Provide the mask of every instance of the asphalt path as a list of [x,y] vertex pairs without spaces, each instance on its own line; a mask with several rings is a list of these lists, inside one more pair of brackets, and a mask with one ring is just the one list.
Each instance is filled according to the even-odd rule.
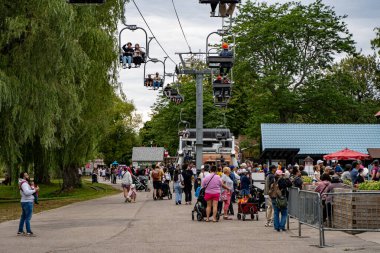
[[376,238],[380,237],[380,233],[357,236],[350,235],[342,232],[326,232],[326,242],[333,247],[318,248],[318,230],[304,227],[302,233],[306,237],[298,238],[297,222],[292,219],[290,224],[291,230],[284,232],[277,232],[270,228],[265,227],[264,213],[259,213],[259,221],[240,221],[235,218],[230,221],[222,220],[218,223],[191,221],[191,211],[194,206],[184,205],[176,206],[173,200],[167,200],[153,201],[151,193],[139,192],[136,203],[124,203],[122,194],[102,198],[73,204],[34,215],[32,219],[32,229],[37,237],[17,236],[18,220],[0,223],[0,252],[89,252],[136,252],[140,253],[149,252],[171,252],[175,253],[214,252],[222,253],[227,252],[285,252],[345,252],[349,251],[366,252],[380,252],[380,244],[370,241],[371,237]]

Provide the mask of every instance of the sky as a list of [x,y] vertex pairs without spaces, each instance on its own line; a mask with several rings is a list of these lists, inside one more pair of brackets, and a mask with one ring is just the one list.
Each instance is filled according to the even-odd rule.
[[[172,0],[135,0],[135,1],[151,29],[157,39],[174,62],[179,62],[179,57],[174,53],[181,52],[190,52],[181,32],[172,4]],[[324,0],[324,3],[335,8],[337,15],[348,15],[345,21],[357,44],[357,49],[362,51],[363,54],[373,54],[369,41],[375,37],[374,27],[380,27],[380,0]],[[222,18],[210,18],[210,5],[200,4],[198,0],[174,0],[180,20],[190,46],[193,52],[205,51],[206,38],[209,33],[213,32],[222,27]],[[120,69],[119,76],[119,80],[122,84],[122,88],[128,99],[133,101],[137,112],[141,115],[144,122],[150,119],[151,107],[154,103],[158,95],[157,91],[149,90],[143,86],[144,72],[143,64],[140,69],[132,69],[128,70]],[[128,25],[136,25],[143,28],[147,31],[149,37],[153,37],[137,10],[132,1],[126,7],[126,20]],[[138,43],[145,48],[145,37],[144,32],[124,30],[121,35],[122,45],[127,42]],[[156,42],[153,40],[150,45],[150,57],[164,60],[165,54]],[[158,72],[163,74],[163,68],[162,64],[149,62],[146,66],[146,74]],[[166,73],[174,73],[175,64],[168,59],[166,62]],[[273,3],[284,3],[288,0],[267,0],[264,2]],[[217,42],[219,38],[216,36],[211,36],[211,42]],[[301,0],[302,3],[307,4],[313,2],[313,0]],[[166,77],[165,84],[172,82],[172,78]],[[124,26],[120,24],[120,31]]]

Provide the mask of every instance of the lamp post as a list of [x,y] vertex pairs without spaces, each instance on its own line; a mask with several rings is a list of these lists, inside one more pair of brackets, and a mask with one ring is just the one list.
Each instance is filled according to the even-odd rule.
[[309,156],[307,156],[304,161],[305,163],[305,171],[310,175],[314,174],[313,173],[313,162],[314,160]]

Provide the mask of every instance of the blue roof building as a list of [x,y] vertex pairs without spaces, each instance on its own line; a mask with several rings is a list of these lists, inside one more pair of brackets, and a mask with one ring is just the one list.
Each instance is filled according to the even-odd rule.
[[380,148],[380,124],[261,124],[262,159],[285,159],[289,162],[293,162],[296,157],[302,158],[309,156],[320,159],[323,155],[338,151],[347,148],[363,153],[368,154],[368,148]]

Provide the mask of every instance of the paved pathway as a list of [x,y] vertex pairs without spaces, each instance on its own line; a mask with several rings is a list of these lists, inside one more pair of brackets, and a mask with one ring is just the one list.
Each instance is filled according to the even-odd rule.
[[[191,221],[191,206],[175,206],[173,200],[152,201],[151,193],[138,193],[138,203],[123,203],[122,194],[74,204],[34,215],[32,221],[32,229],[38,236],[33,238],[16,236],[18,221],[12,221],[0,223],[0,252],[37,252],[136,252],[140,253],[149,252],[157,253],[162,252],[184,253],[205,252],[259,252],[305,252],[309,253],[320,252],[344,252],[348,251],[369,252],[380,252],[380,244],[363,240],[358,237],[339,232],[331,232],[326,234],[326,241],[334,247],[320,249],[314,246],[318,243],[318,235],[317,230],[304,227],[303,232],[308,238],[297,238],[297,223],[292,222],[290,231],[278,233],[271,228],[264,227],[264,217],[262,212],[259,221],[222,221],[218,223],[211,223]],[[370,235],[374,238],[380,238],[380,234]]]

